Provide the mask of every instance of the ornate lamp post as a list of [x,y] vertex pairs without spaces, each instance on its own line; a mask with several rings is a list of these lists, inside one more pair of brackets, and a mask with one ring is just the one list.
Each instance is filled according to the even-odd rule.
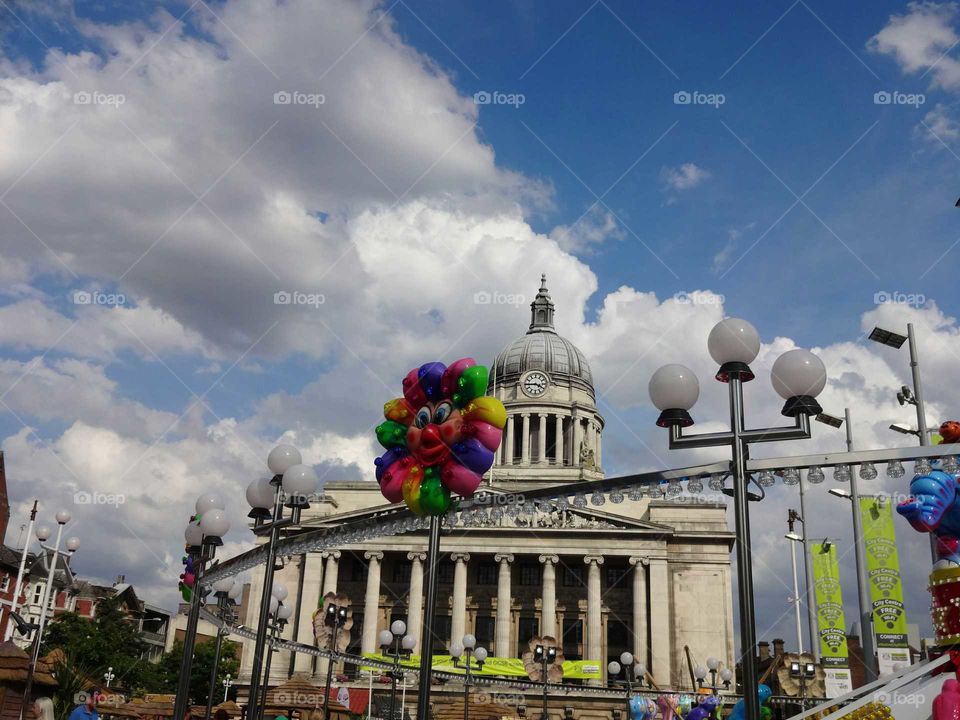
[[323,708],[323,716],[324,720],[328,718],[329,697],[331,687],[334,662],[334,656],[337,652],[338,633],[349,617],[349,610],[347,606],[337,604],[331,601],[327,606],[324,617],[324,624],[331,628],[331,636],[329,649],[330,655],[327,665],[327,673],[325,685]]
[[[19,565],[17,578],[12,596],[10,614],[16,613],[23,584],[26,561],[34,532],[34,528],[38,507],[38,501],[35,499],[30,515],[29,523],[27,528],[26,541],[23,548]],[[9,622],[4,640],[10,639],[13,635],[15,625]]]
[[234,684],[230,674],[227,674],[225,678],[222,682],[222,684],[224,687],[224,702],[226,702],[228,697],[229,690]]
[[670,449],[730,446],[732,458],[730,468],[737,540],[738,589],[740,622],[740,647],[743,669],[743,685],[746,720],[759,720],[758,675],[753,649],[755,645],[755,613],[752,576],[752,560],[747,486],[751,479],[746,470],[749,444],[804,439],[811,437],[809,417],[823,412],[816,399],[826,384],[826,371],[821,360],[808,351],[800,349],[788,350],[775,361],[771,375],[773,388],[786,401],[781,414],[794,419],[795,426],[751,429],[745,427],[742,384],[755,378],[749,365],[759,353],[760,343],[757,331],[745,319],[729,318],[723,320],[712,329],[708,339],[708,348],[713,359],[720,365],[715,379],[728,385],[730,430],[691,436],[683,436],[683,429],[695,424],[689,412],[699,397],[699,384],[693,372],[682,365],[666,365],[657,370],[650,380],[649,389],[652,402],[661,412],[656,424],[670,430]]
[[481,669],[488,656],[487,650],[482,647],[476,647],[476,637],[470,633],[463,636],[462,643],[452,643],[450,649],[451,656],[455,666],[459,667],[462,658],[465,670],[464,683],[464,720],[469,720],[469,693],[472,682],[472,675],[471,656],[475,662],[477,670]]
[[[719,660],[711,655],[706,662],[706,666],[698,665],[694,670],[694,675],[697,682],[698,688],[708,687],[712,690],[713,694],[717,694],[717,678],[719,667]],[[711,679],[710,685],[706,685],[706,679],[708,672]]]
[[401,660],[409,658],[412,654],[412,650],[417,640],[413,636],[405,634],[407,629],[406,624],[403,620],[397,620],[392,623],[390,630],[384,630],[379,633],[378,639],[382,654],[393,658],[393,667],[389,673],[391,680],[391,691],[390,714],[391,720],[402,720],[402,715],[397,715],[395,706],[397,686],[397,681],[405,676],[401,668]]
[[[634,656],[629,652],[623,652],[620,657],[620,662],[612,661],[607,665],[608,673],[608,681],[612,686],[621,685],[625,688],[628,708],[627,707],[628,716],[630,709],[629,705],[631,695],[633,691],[633,684],[636,678],[636,668],[634,665]],[[618,678],[622,670],[624,675],[623,679]]]
[[288,597],[288,590],[284,584],[275,584],[272,589],[272,595],[270,601],[269,613],[273,621],[269,626],[270,631],[268,652],[262,687],[261,701],[259,705],[257,718],[262,719],[265,708],[269,688],[271,667],[274,653],[278,652],[275,648],[276,640],[282,633],[293,612],[292,606],[283,602]]
[[[252,717],[258,717],[263,698],[259,698],[264,650],[267,640],[270,605],[276,559],[276,546],[283,529],[299,524],[302,510],[309,507],[307,497],[316,491],[317,477],[312,467],[302,464],[300,452],[291,445],[281,444],[274,448],[268,456],[267,464],[273,476],[270,480],[258,479],[251,482],[246,491],[246,498],[252,509],[248,515],[254,520],[253,531],[255,535],[267,538],[267,559],[264,569],[264,576],[251,672],[248,706]],[[284,505],[290,509],[290,516],[285,518],[283,514]]]
[[226,622],[217,630],[214,659],[210,677],[207,703],[205,713],[205,720],[209,720],[212,710],[214,692],[221,654],[223,638],[229,634],[228,627],[235,621],[235,615],[232,608],[241,595],[243,587],[241,583],[234,578],[227,578],[213,584],[214,595],[217,601],[217,615]]
[[104,674],[104,678],[107,688],[109,688],[111,683],[116,677],[115,673],[113,672],[113,668],[111,665]]
[[539,644],[534,647],[534,661],[540,664],[541,668],[541,675],[543,683],[542,712],[542,720],[548,720],[548,666],[555,662],[557,654],[557,650],[556,646],[546,646]]
[[216,547],[222,545],[222,537],[230,530],[230,524],[227,518],[222,501],[216,495],[206,494],[199,497],[195,505],[196,514],[200,516],[200,523],[190,522],[187,526],[184,535],[187,545],[187,552],[196,559],[196,572],[186,630],[184,636],[183,653],[174,710],[174,720],[183,720],[189,707],[189,687],[193,656],[203,592],[202,581],[206,563],[213,559]]

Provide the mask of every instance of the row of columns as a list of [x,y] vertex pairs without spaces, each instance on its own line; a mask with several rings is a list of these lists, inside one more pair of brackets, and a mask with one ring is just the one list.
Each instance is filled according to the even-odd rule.
[[515,447],[514,440],[517,429],[517,418],[520,418],[521,448],[520,464],[548,464],[546,455],[547,441],[547,419],[551,417],[555,418],[555,429],[554,438],[556,465],[565,465],[565,434],[563,430],[563,419],[569,418],[573,429],[572,448],[572,466],[579,465],[578,451],[584,439],[584,426],[586,422],[586,445],[595,451],[595,461],[597,468],[601,466],[600,426],[595,420],[589,417],[548,413],[538,413],[538,443],[539,455],[536,463],[533,463],[531,448],[531,413],[516,413],[508,415],[505,437],[497,454],[497,462],[502,465],[513,465],[515,460],[514,451]]
[[[632,570],[632,608],[633,654],[639,658],[646,658],[649,645],[649,669],[657,680],[669,684],[672,658],[670,583],[666,558],[629,557]],[[298,641],[313,644],[312,616],[322,596],[337,589],[339,561],[342,551],[334,550],[318,554],[308,554],[299,571],[305,573],[302,607],[298,609],[299,619]],[[587,567],[586,589],[587,601],[585,647],[585,658],[598,661],[604,668],[601,570],[605,559],[599,555],[585,555],[583,561]],[[495,620],[495,651],[500,654],[511,647],[512,611],[512,565],[516,557],[511,553],[498,553],[493,556],[498,566],[497,601]],[[368,551],[363,554],[367,564],[367,581],[364,599],[364,618],[361,652],[376,652],[379,628],[382,551]],[[557,623],[557,555],[545,554],[538,557],[543,566],[541,581],[541,634],[559,638],[562,632]],[[454,574],[450,641],[457,641],[466,633],[468,571],[469,553],[456,551],[449,556],[454,563]],[[414,652],[419,653],[420,632],[423,619],[423,589],[425,552],[416,551],[405,554],[411,563],[407,624],[408,632],[417,642]],[[313,657],[298,654],[295,663],[296,671],[310,673]],[[320,576],[321,562],[326,562],[321,592]],[[321,659],[318,671],[325,671],[325,662]]]

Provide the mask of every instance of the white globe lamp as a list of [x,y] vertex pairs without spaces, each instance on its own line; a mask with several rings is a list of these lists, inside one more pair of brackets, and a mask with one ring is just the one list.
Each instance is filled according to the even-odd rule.
[[661,412],[656,424],[661,427],[669,427],[673,426],[686,427],[693,425],[693,420],[688,411],[695,405],[699,396],[699,382],[692,370],[680,364],[669,364],[659,368],[649,380],[648,390],[651,401]]
[[296,448],[288,444],[281,444],[272,449],[268,456],[267,465],[271,472],[275,475],[283,475],[287,469],[302,462],[301,454]]
[[784,353],[775,361],[771,371],[771,382],[776,392],[786,401],[782,412],[784,416],[793,417],[803,414],[808,415],[816,415],[822,412],[822,408],[815,398],[822,392],[826,383],[826,369],[821,359],[808,350],[802,349],[794,349]]

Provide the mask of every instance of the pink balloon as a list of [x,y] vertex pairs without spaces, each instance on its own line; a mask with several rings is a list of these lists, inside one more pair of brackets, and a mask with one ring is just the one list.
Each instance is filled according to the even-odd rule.
[[387,469],[383,472],[380,483],[381,490],[384,497],[391,503],[403,502],[402,486],[404,480],[407,476],[411,467],[415,462],[414,458],[407,456],[390,464]]
[[469,496],[473,494],[481,484],[482,480],[481,476],[455,461],[451,460],[444,464],[441,470],[441,480],[444,485],[453,492],[463,496]]
[[489,450],[495,451],[499,448],[502,437],[502,430],[491,424],[480,420],[465,422],[462,432],[465,437],[471,438],[475,438],[485,447]]
[[475,361],[471,358],[463,358],[456,361],[446,368],[441,377],[441,393],[446,398],[451,398],[454,392],[457,388],[457,382],[464,370],[475,365]]

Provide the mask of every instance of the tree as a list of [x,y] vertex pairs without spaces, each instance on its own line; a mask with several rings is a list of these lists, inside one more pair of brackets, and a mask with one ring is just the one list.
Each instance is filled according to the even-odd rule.
[[[193,702],[200,704],[206,701],[215,653],[215,638],[195,644],[189,687],[189,695]],[[176,692],[183,654],[183,643],[178,638],[170,652],[164,654],[159,662],[157,669],[165,692]],[[212,691],[215,699],[222,690],[222,682],[228,673],[235,679],[239,668],[239,644],[225,640],[222,644],[220,660],[216,680]]]

